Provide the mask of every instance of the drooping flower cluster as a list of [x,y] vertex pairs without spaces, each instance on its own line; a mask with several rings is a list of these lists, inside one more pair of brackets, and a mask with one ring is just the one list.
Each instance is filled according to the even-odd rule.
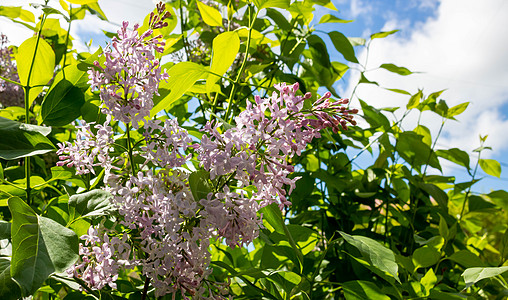
[[[332,103],[330,99],[331,94],[327,93],[313,104],[310,109],[304,109],[304,101],[311,97],[310,93],[303,96],[296,95],[299,85],[297,83],[291,86],[280,84],[275,86],[279,93],[274,92],[271,97],[265,99],[255,96],[255,105],[247,102],[247,108],[236,117],[236,126],[220,134],[217,123],[214,127],[211,122],[205,126],[204,131],[209,134],[202,137],[198,159],[205,170],[209,171],[212,180],[219,176],[227,181],[233,179],[237,181],[235,188],[240,192],[232,191],[226,185],[223,191],[218,191],[208,199],[200,202],[207,209],[202,213],[213,219],[220,236],[224,237],[230,246],[241,245],[251,242],[257,235],[260,222],[255,213],[260,208],[275,202],[282,208],[291,204],[287,198],[294,188],[298,177],[290,178],[289,176],[295,169],[289,162],[294,155],[300,155],[310,141],[320,135],[319,130],[330,127],[335,131],[340,126],[345,129],[347,122],[355,123],[351,115],[358,112],[354,109],[350,110],[341,105],[348,102],[344,99]],[[245,196],[241,189],[252,185],[256,187],[251,198]]]
[[[0,76],[10,79],[14,81],[19,82],[19,78],[16,67],[11,58],[12,50],[8,48],[8,40],[6,35],[0,33]],[[0,104],[5,107],[12,106],[24,106],[23,90],[21,86],[8,82],[4,80],[0,79]]]
[[125,233],[121,239],[116,236],[110,239],[106,231],[99,225],[90,227],[87,234],[81,237],[85,244],[79,244],[79,253],[81,262],[68,269],[67,273],[72,276],[79,278],[88,283],[91,288],[96,289],[100,289],[107,285],[115,289],[118,276],[118,272],[119,268],[132,268],[135,260],[131,259],[131,246],[127,243],[128,235]]
[[153,105],[152,96],[157,93],[159,82],[169,77],[166,72],[161,73],[160,63],[154,53],[162,53],[164,49],[164,42],[159,40],[160,37],[148,38],[154,32],[150,29],[140,35],[137,30],[139,25],[134,25],[134,30],[128,29],[128,22],[124,22],[118,33],[118,38],[114,37],[110,46],[104,50],[104,68],[97,60],[94,64],[96,69],[88,71],[91,87],[100,90],[100,96],[104,104],[103,113],[110,114],[116,119],[125,123],[131,122],[136,129],[141,120],[148,116]]
[[[343,107],[347,100],[331,101],[329,92],[308,108],[304,108],[304,101],[310,98],[311,94],[297,95],[298,85],[276,85],[277,92],[265,99],[256,96],[254,104],[249,102],[246,109],[235,120],[237,125],[225,131],[218,123],[208,122],[203,130],[205,134],[198,145],[174,119],[159,120],[147,118],[160,81],[168,76],[162,73],[154,53],[163,51],[158,38],[150,38],[151,29],[142,34],[137,34],[138,25],[130,31],[125,23],[104,55],[106,60],[103,65],[95,63],[96,68],[89,71],[89,79],[93,89],[99,90],[104,106],[102,112],[108,116],[107,124],[94,126],[98,133],[93,133],[89,124],[83,121],[77,132],[75,144],[61,144],[58,152],[61,160],[58,164],[76,168],[76,174],[94,173],[94,168],[102,167],[105,171],[103,190],[110,192],[118,214],[115,229],[93,226],[82,238],[84,244],[80,246],[81,259],[68,273],[81,278],[90,288],[99,289],[107,285],[113,288],[120,268],[136,267],[154,288],[156,296],[179,293],[184,297],[223,299],[227,290],[226,286],[207,280],[211,272],[208,248],[211,238],[222,238],[231,247],[247,245],[256,238],[262,222],[257,212],[263,207],[276,202],[282,208],[291,204],[288,199],[298,179],[289,177],[295,168],[290,162],[293,157],[300,154],[312,139],[320,136],[319,131],[326,127],[336,131],[354,121],[350,115],[357,112]],[[196,152],[199,163],[210,175],[200,179],[207,182],[209,190],[197,192],[191,189],[190,172],[185,167],[193,156]],[[113,119],[126,123],[127,145],[124,153],[112,152],[113,132],[109,124]],[[158,5],[156,14],[150,15],[151,28],[158,28],[166,15],[163,5]],[[131,141],[130,125],[144,135],[141,140]],[[124,170],[113,162],[123,163]]]
[[109,172],[113,166],[111,158],[109,154],[111,150],[111,145],[113,142],[113,132],[107,121],[104,125],[95,123],[94,127],[98,132],[93,134],[90,125],[94,123],[87,123],[83,120],[81,125],[77,127],[78,129],[74,143],[66,142],[58,144],[59,148],[58,153],[60,161],[56,163],[59,166],[75,167],[77,175],[90,173],[95,174],[94,167],[99,166]]

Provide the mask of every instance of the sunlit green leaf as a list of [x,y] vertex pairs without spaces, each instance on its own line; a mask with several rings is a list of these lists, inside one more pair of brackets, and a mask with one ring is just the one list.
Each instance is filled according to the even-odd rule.
[[482,268],[478,267],[470,268],[466,269],[462,274],[463,277],[466,284],[466,289],[479,281],[483,279],[491,278],[502,274],[508,270],[508,266],[501,267],[488,267]]
[[[44,85],[48,83],[53,76],[55,65],[55,53],[49,44],[41,38],[31,37],[23,42],[18,49],[18,52],[16,56],[15,55],[20,83],[26,86]],[[35,87],[30,92],[30,101],[33,101],[38,94],[42,91],[42,87]]]
[[330,14],[327,14],[323,16],[318,23],[318,24],[327,23],[349,23],[354,21],[352,20],[345,20],[337,17]]
[[215,83],[220,77],[213,75],[214,74],[221,76],[227,71],[234,61],[238,53],[240,46],[240,40],[237,32],[224,32],[215,37],[212,44],[212,59],[210,68],[210,72],[214,73],[209,75],[207,80],[206,87],[207,91],[211,91],[212,88]]
[[455,116],[459,115],[464,112],[467,108],[469,104],[469,102],[465,102],[452,107],[448,109],[447,118],[452,118]]
[[220,12],[215,8],[202,3],[198,0],[199,1],[196,1],[198,8],[205,23],[210,26],[222,26],[222,17]]
[[415,73],[413,72],[412,72],[408,69],[404,67],[400,67],[390,63],[391,64],[383,64],[379,67],[394,73],[405,76]]
[[391,30],[393,31],[381,32],[375,33],[371,35],[371,39],[382,38],[384,38],[399,31],[400,30]]
[[501,166],[499,162],[495,160],[491,159],[479,159],[479,164],[481,168],[486,174],[500,178],[501,172]]
[[168,70],[169,79],[159,85],[159,90],[160,96],[154,97],[154,108],[150,111],[151,116],[154,116],[162,110],[170,108],[174,102],[175,102],[188,90],[192,87],[197,80],[205,77],[208,73],[206,69],[202,66],[192,62],[182,62],[175,65]]

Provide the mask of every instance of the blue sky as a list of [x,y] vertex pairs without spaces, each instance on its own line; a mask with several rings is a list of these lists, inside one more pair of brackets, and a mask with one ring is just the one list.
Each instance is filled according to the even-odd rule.
[[[446,148],[457,147],[469,151],[479,146],[479,135],[489,135],[486,145],[493,147],[493,151],[484,152],[481,157],[498,159],[506,170],[499,179],[486,176],[477,187],[478,191],[487,192],[491,189],[505,188],[508,184],[508,59],[508,0],[498,0],[332,0],[338,11],[320,9],[315,12],[316,23],[326,12],[344,19],[354,19],[353,23],[343,24],[337,23],[314,26],[323,31],[337,30],[350,37],[367,37],[376,32],[397,29],[402,30],[389,38],[373,41],[366,69],[373,70],[366,74],[369,79],[379,82],[382,86],[404,89],[413,93],[422,88],[426,94],[445,89],[442,97],[451,106],[467,101],[471,102],[467,111],[458,118],[459,122],[449,122],[445,128],[437,147]],[[153,2],[149,0],[99,0],[100,5],[112,22],[119,24],[124,20],[140,23],[146,14],[153,9]],[[371,85],[363,85],[356,91],[359,97],[375,107],[406,106],[407,97],[389,92]],[[74,43],[84,49],[83,42],[95,36],[95,42],[104,45],[106,39],[100,40],[101,28],[114,32],[116,26],[87,17],[85,22],[73,23],[72,34],[79,39]],[[5,32],[13,43],[18,45],[31,34],[0,17],[0,31]],[[393,63],[422,73],[404,77],[381,70],[375,70],[381,63]],[[352,72],[344,79],[338,82],[335,88],[346,97],[351,96],[352,85],[357,79],[358,73]],[[441,120],[430,114],[423,114],[423,121],[435,136]],[[445,171],[466,180],[463,172],[452,164],[443,164]],[[20,5],[30,1],[18,0],[2,0],[2,5]],[[356,47],[356,54],[361,62],[365,62],[365,50]],[[333,45],[328,44],[333,60],[344,61],[333,49]],[[406,129],[410,129],[418,116],[410,114]],[[353,105],[359,103],[353,99]],[[476,160],[471,156],[472,164]]]

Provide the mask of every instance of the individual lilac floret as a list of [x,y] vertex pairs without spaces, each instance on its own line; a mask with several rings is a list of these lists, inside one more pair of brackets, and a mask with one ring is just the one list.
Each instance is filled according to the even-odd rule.
[[140,121],[149,115],[153,104],[153,95],[158,93],[159,81],[169,78],[166,72],[161,73],[160,63],[154,54],[164,52],[164,42],[159,40],[160,36],[149,38],[153,32],[151,28],[139,36],[138,30],[139,24],[134,25],[134,30],[128,29],[128,22],[123,22],[122,28],[118,32],[118,37],[114,37],[110,46],[105,49],[103,53],[105,60],[103,68],[98,61],[94,62],[95,68],[88,71],[90,84],[92,89],[99,89],[101,99],[104,103],[103,113],[112,115],[116,119],[125,123],[132,122],[132,126],[137,129]]
[[60,161],[56,163],[59,166],[76,167],[76,174],[79,175],[90,173],[95,174],[93,167],[100,166],[107,171],[111,170],[112,166],[112,161],[109,155],[113,141],[113,133],[112,129],[107,122],[103,125],[97,124],[93,127],[98,130],[95,135],[91,130],[90,125],[94,123],[86,123],[85,121],[81,121],[82,125],[77,126],[76,138],[73,144],[66,142],[58,144],[59,150],[57,151]]

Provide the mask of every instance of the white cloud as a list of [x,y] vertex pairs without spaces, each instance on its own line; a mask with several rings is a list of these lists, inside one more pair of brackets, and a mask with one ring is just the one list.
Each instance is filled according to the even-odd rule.
[[[384,63],[391,63],[424,73],[404,77],[381,70],[369,71],[366,76],[386,87],[405,89],[413,93],[422,87],[427,94],[444,89],[448,89],[442,95],[450,107],[466,101],[471,102],[468,110],[458,118],[460,122],[447,122],[440,143],[447,147],[457,147],[468,150],[476,148],[479,143],[478,135],[490,134],[486,144],[493,146],[495,155],[508,150],[508,117],[501,112],[502,105],[508,102],[508,41],[508,4],[506,0],[481,1],[473,0],[442,0],[436,8],[435,17],[430,17],[425,22],[417,23],[409,27],[406,19],[392,19],[385,24],[384,31],[400,27],[409,32],[403,35],[376,40],[372,44],[367,69],[373,69]],[[357,95],[375,107],[391,106],[404,106],[409,98],[385,91],[372,85],[361,85],[357,90]],[[441,122],[440,118],[426,112],[421,119],[436,134]],[[433,1],[421,1],[421,5],[430,6]],[[360,62],[365,60],[365,52],[360,55]],[[344,95],[349,95],[353,87],[349,87]]]

